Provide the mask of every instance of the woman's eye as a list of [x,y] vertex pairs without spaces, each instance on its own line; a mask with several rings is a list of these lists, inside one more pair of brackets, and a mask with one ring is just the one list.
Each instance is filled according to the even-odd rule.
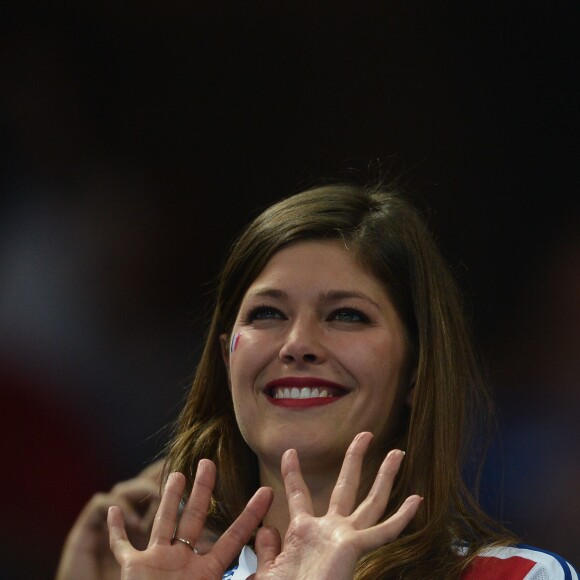
[[357,310],[349,308],[345,308],[337,310],[331,314],[331,320],[334,320],[340,322],[365,323],[369,322],[369,318],[364,314]]
[[277,309],[272,307],[266,306],[262,306],[252,309],[248,317],[248,321],[262,320],[281,319],[285,318],[281,312]]

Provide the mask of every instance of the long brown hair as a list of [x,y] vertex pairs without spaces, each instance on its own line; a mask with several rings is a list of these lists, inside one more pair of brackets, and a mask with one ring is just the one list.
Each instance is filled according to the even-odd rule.
[[[414,370],[414,396],[412,408],[400,403],[388,439],[378,443],[381,456],[393,447],[405,449],[407,454],[384,517],[388,517],[410,493],[417,493],[425,497],[420,511],[398,540],[360,558],[355,578],[456,578],[481,546],[512,541],[511,535],[484,514],[462,480],[462,465],[474,454],[472,427],[478,424],[479,411],[489,409],[489,399],[478,366],[458,289],[420,213],[404,196],[380,186],[364,187],[337,183],[306,191],[277,202],[250,223],[233,246],[220,274],[213,312],[204,347],[189,396],[177,424],[174,438],[168,449],[166,469],[183,471],[191,485],[199,459],[210,458],[217,464],[218,476],[207,524],[217,532],[223,531],[239,514],[259,484],[256,457],[244,441],[237,426],[219,343],[219,334],[230,333],[245,292],[275,253],[292,242],[310,239],[342,239],[359,263],[383,283],[404,324],[408,346],[407,379]],[[460,557],[456,546],[461,542],[466,552]]]

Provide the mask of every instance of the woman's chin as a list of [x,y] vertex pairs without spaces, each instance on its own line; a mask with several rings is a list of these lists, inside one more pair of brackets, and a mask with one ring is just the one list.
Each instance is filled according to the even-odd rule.
[[323,470],[326,471],[340,468],[347,448],[351,441],[347,441],[342,444],[333,436],[323,437],[318,433],[314,433],[309,437],[307,433],[302,432],[292,433],[286,432],[284,436],[270,438],[266,445],[254,446],[255,451],[261,463],[267,463],[279,469],[283,454],[290,449],[296,450],[303,473]]

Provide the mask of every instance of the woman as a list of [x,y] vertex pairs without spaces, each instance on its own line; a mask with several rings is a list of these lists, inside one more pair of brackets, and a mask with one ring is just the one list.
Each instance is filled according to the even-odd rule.
[[[396,193],[379,188],[333,185],[306,191],[275,204],[251,223],[234,245],[221,273],[213,316],[194,382],[167,454],[166,471],[178,472],[169,476],[147,550],[138,553],[127,541],[119,508],[109,511],[110,544],[126,578],[220,577],[261,522],[265,522],[255,538],[258,578],[463,578],[522,577],[506,574],[523,560],[539,567],[532,554],[510,547],[515,539],[482,512],[462,481],[462,468],[476,453],[469,431],[489,402],[475,360],[457,289],[418,211]],[[244,547],[234,574],[244,578],[254,571],[253,551]],[[216,533],[217,542],[204,554],[195,546],[203,529]],[[178,503],[184,491],[190,495],[177,526]],[[508,563],[495,575],[497,561]],[[560,566],[556,559],[544,566]]]

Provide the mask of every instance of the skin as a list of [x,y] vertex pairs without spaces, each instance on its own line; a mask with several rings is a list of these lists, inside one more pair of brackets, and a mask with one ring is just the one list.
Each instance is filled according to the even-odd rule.
[[260,488],[249,502],[240,516],[206,553],[193,553],[189,546],[181,542],[172,542],[173,536],[188,539],[196,546],[203,531],[205,519],[215,481],[215,466],[210,460],[203,460],[199,462],[192,490],[176,529],[179,506],[185,487],[185,477],[180,473],[170,473],[153,525],[150,539],[147,549],[143,551],[136,550],[127,537],[122,510],[117,506],[110,507],[107,520],[109,529],[110,547],[121,567],[121,579],[145,579],[168,578],[174,579],[221,578],[228,565],[248,541],[269,508],[272,498],[272,491],[268,488]]
[[400,450],[392,450],[383,462],[367,498],[356,508],[357,492],[364,454],[372,438],[371,433],[360,433],[349,447],[336,485],[333,490],[327,513],[319,518],[313,515],[312,499],[302,476],[296,451],[290,450],[284,454],[282,461],[282,474],[284,478],[290,515],[290,522],[282,548],[275,528],[264,527],[259,530],[256,542],[258,569],[255,577],[261,579],[352,579],[358,558],[364,554],[396,539],[414,516],[422,500],[419,496],[410,496],[393,516],[384,522],[377,524],[385,509],[394,480],[404,455]]
[[[95,494],[82,510],[69,533],[64,545],[55,579],[60,580],[119,580],[121,576],[121,569],[110,548],[107,521],[108,508],[114,505],[119,506],[122,510],[126,524],[126,532],[132,545],[142,551],[148,546],[154,518],[160,502],[159,485],[163,461],[159,460],[153,463],[132,479],[118,483],[109,492]],[[201,554],[208,553],[218,536],[205,528],[195,544]]]
[[[387,432],[396,394],[402,386],[406,346],[403,326],[386,290],[379,281],[360,267],[342,244],[333,240],[296,243],[276,253],[245,294],[231,334],[220,337],[237,419],[242,435],[258,456],[262,488],[258,490],[241,515],[206,554],[194,554],[186,544],[171,541],[174,533],[195,545],[200,540],[215,478],[215,466],[207,459],[199,463],[193,489],[178,523],[178,505],[186,484],[182,474],[171,474],[166,485],[146,551],[136,551],[127,537],[121,508],[110,507],[108,519],[111,548],[121,567],[123,579],[202,578],[221,578],[229,562],[236,556],[260,523],[264,522],[256,537],[257,579],[351,579],[359,556],[395,539],[414,517],[422,498],[411,495],[391,518],[380,523],[404,452],[393,449],[381,463],[369,494],[360,503],[358,497],[364,457],[375,433],[380,437]],[[314,381],[322,379],[341,386],[346,394],[330,404],[296,408],[274,405],[265,394],[264,386],[283,377],[309,377]],[[230,336],[240,335],[236,347],[230,354]]]
[[[281,456],[291,446],[298,451],[307,484],[312,494],[315,514],[325,513],[346,449],[357,433],[369,430],[381,440],[389,425],[390,414],[401,380],[407,350],[403,325],[383,285],[358,265],[340,241],[302,241],[283,249],[274,255],[245,293],[231,335],[241,334],[237,347],[230,355],[228,335],[221,336],[223,355],[228,372],[237,421],[243,437],[259,458],[260,482],[274,489],[275,499],[266,521],[284,535],[289,517],[280,470]],[[309,377],[329,380],[344,387],[348,394],[330,405],[304,409],[289,409],[272,405],[264,391],[266,384],[281,377]]]
[[[318,517],[313,514],[312,499],[301,472],[296,450],[290,449],[283,455],[281,468],[291,520],[282,546],[277,529],[267,526],[260,528],[256,540],[258,567],[254,579],[301,580],[316,578],[323,580],[346,580],[352,578],[357,559],[363,554],[395,539],[413,518],[422,500],[419,496],[410,496],[392,517],[377,524],[387,504],[390,491],[404,453],[395,449],[384,459],[368,497],[355,509],[358,486],[364,454],[373,436],[367,432],[358,435],[349,447],[326,514]],[[136,550],[127,538],[122,511],[118,506],[109,508],[108,521],[111,549],[122,568],[122,580],[207,579],[220,580],[228,564],[242,548],[265,515],[272,501],[272,489],[263,487],[258,490],[239,517],[206,554],[194,554],[186,544],[171,541],[173,536],[187,538],[194,546],[202,531],[215,479],[215,467],[210,460],[202,460],[199,464],[192,492],[176,529],[179,503],[185,487],[185,477],[179,473],[172,473],[168,479],[154,523],[148,548],[143,551]]]
[[159,461],[149,466],[134,478],[117,484],[107,493],[95,494],[82,510],[68,536],[63,550],[55,580],[75,580],[79,578],[86,580],[118,580],[121,575],[121,570],[109,547],[106,521],[108,509],[112,504],[122,507],[127,523],[127,532],[133,544],[140,549],[144,549],[147,545],[154,516],[159,504],[159,477],[163,463]]

